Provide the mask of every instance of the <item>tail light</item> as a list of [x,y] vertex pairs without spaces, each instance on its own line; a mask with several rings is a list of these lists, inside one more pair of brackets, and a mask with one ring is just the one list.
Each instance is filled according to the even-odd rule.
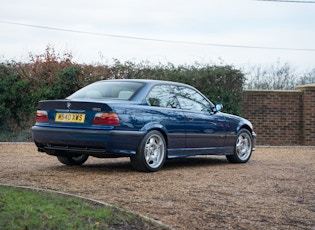
[[48,115],[47,111],[39,110],[37,110],[36,115],[36,122],[47,122],[49,121],[48,116]]
[[97,113],[94,118],[93,123],[93,124],[100,125],[119,125],[120,123],[118,115],[114,113]]

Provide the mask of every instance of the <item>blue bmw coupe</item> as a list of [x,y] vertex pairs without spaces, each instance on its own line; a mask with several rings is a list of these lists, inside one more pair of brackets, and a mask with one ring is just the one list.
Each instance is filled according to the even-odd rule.
[[243,118],[221,112],[222,105],[215,105],[196,89],[188,85],[174,82],[151,80],[106,80],[93,83],[79,90],[64,100],[48,100],[39,102],[36,114],[36,124],[32,128],[33,137],[38,150],[57,157],[60,162],[67,165],[81,165],[91,156],[100,158],[113,157],[130,157],[131,163],[135,170],[151,172],[158,171],[163,165],[166,159],[210,154],[215,155],[225,155],[229,162],[238,163],[245,163],[250,159],[252,152],[255,148],[255,141],[256,135],[250,122]]

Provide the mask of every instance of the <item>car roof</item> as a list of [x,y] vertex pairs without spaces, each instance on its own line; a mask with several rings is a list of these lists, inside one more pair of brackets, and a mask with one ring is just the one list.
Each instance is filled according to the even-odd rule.
[[172,81],[161,80],[151,79],[109,79],[107,80],[96,81],[98,82],[115,81],[121,81],[128,82],[128,81],[132,82],[136,82],[151,83],[158,84],[162,83],[171,84],[186,85],[188,85],[183,83]]
[[107,80],[103,80],[95,82],[95,83],[100,82],[106,82],[113,81],[120,82],[118,81],[125,82],[135,82],[144,83],[149,85],[166,84],[176,85],[180,86],[193,87],[190,85],[178,82],[172,81],[161,80],[151,79],[109,79]]

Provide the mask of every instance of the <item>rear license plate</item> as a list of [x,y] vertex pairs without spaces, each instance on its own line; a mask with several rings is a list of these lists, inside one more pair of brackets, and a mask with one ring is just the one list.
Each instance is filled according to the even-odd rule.
[[71,113],[57,113],[56,116],[55,121],[58,122],[71,122],[84,123],[85,119],[85,114]]

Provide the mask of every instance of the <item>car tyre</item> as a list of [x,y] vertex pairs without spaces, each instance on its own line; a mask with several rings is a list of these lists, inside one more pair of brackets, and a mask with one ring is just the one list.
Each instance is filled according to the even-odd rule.
[[57,156],[57,159],[62,163],[69,166],[77,165],[81,165],[86,162],[89,156],[86,154],[80,154],[76,156],[65,156],[67,157],[61,156]]
[[134,169],[138,170],[139,171],[150,172],[154,172],[159,170],[164,164],[166,157],[166,143],[164,137],[159,131],[153,130],[152,130],[145,135],[139,145],[136,155],[130,157],[131,163]]
[[250,159],[252,151],[252,147],[253,139],[252,134],[246,129],[241,129],[238,134],[237,137],[234,147],[234,154],[232,155],[227,155],[226,157],[229,162],[234,163],[245,163]]

